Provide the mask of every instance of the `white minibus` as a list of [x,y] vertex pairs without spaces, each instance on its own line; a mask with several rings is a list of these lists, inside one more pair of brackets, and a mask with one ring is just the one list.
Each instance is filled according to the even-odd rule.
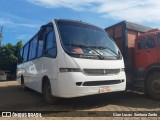
[[21,57],[17,66],[17,81],[21,84],[23,89],[27,87],[32,89],[38,92],[43,94],[44,100],[48,103],[54,103],[58,97],[67,98],[83,96],[112,92],[120,91],[124,91],[126,87],[126,77],[124,69],[124,63],[123,58],[120,51],[115,43],[107,33],[102,29],[94,25],[89,24],[84,22],[73,20],[56,19],[51,22],[47,24],[42,26],[35,36],[28,41],[20,50],[20,55]]

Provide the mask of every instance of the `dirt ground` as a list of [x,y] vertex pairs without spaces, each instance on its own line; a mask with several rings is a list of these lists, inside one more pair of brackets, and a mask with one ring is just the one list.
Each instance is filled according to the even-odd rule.
[[[149,120],[153,119],[157,120],[160,119],[160,117],[124,117],[126,116],[117,117],[120,112],[121,114],[125,113],[127,114],[133,112],[139,112],[152,111],[152,113],[155,113],[160,115],[160,101],[158,101],[148,98],[142,93],[135,92],[131,91],[114,93],[105,94],[82,97],[66,99],[60,99],[59,102],[54,105],[50,105],[46,104],[43,100],[42,95],[32,90],[23,91],[17,81],[7,81],[5,82],[0,82],[0,111],[33,111],[47,111],[42,114],[42,118],[31,118],[34,119],[42,120],[51,119],[60,120],[69,119],[67,120],[74,119],[85,119],[89,120],[106,119],[110,120],[112,119],[123,120],[134,119],[141,120],[145,119],[144,120],[148,119]],[[15,120],[20,119],[16,117],[11,119]],[[11,118],[3,118],[1,117],[0,119],[5,119],[7,120]],[[69,112],[63,112],[65,111],[71,111]],[[22,118],[25,119],[29,119],[27,118]],[[108,114],[106,115],[103,114]]]

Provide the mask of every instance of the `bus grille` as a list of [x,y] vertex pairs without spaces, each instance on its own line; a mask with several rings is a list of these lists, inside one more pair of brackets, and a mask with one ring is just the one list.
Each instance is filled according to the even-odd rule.
[[106,81],[88,81],[83,83],[83,86],[94,86],[107,85],[118,84],[124,82],[124,80],[108,80]]
[[83,70],[85,74],[90,75],[96,75],[94,76],[99,75],[115,75],[119,73],[120,71],[120,69],[85,69]]

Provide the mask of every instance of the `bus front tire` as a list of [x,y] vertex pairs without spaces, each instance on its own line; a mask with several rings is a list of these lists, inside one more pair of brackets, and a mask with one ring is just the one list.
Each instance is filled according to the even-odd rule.
[[51,86],[48,80],[44,83],[43,88],[43,97],[45,102],[49,104],[54,104],[56,101],[56,97],[52,96],[51,91]]
[[158,72],[155,72],[149,75],[149,77],[148,77],[146,85],[147,93],[149,96],[157,100],[160,100],[160,72],[156,71]]

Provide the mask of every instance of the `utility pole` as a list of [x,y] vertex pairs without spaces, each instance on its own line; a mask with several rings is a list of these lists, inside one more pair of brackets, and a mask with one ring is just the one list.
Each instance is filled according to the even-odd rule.
[[4,27],[1,27],[0,32],[0,47],[1,49],[3,35],[2,36],[3,28]]

